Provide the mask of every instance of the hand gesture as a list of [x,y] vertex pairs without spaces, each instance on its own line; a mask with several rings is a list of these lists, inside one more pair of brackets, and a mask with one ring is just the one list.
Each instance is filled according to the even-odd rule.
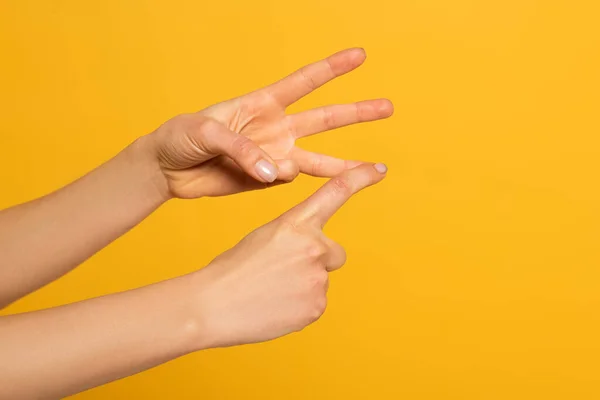
[[296,140],[311,135],[352,124],[386,118],[392,114],[393,107],[389,100],[384,99],[364,101],[352,104],[327,106],[290,115],[285,112],[287,107],[324,84],[355,69],[364,62],[366,55],[363,49],[348,49],[300,69],[287,77],[267,87],[237,98],[214,105],[197,113],[180,115],[165,123],[150,135],[153,151],[166,181],[170,195],[182,198],[196,198],[204,196],[221,196],[248,190],[264,188],[271,185],[291,181],[300,173],[321,177],[332,177],[360,163],[308,151],[296,146]]
[[335,212],[355,193],[382,180],[385,176],[386,168],[383,164],[364,164],[344,172],[329,181],[308,199],[273,221],[252,232],[237,245],[217,258],[208,266],[195,274],[197,301],[200,309],[202,337],[199,341],[201,348],[226,346],[264,341],[297,331],[315,321],[324,313],[327,301],[328,273],[339,268],[346,262],[345,250],[338,244],[324,235],[322,228]]

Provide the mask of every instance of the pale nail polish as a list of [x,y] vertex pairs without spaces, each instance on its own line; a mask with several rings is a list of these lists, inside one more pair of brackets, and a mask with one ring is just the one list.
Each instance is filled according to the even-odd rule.
[[255,164],[255,168],[259,176],[268,182],[274,182],[277,177],[278,173],[276,167],[264,159],[259,161]]
[[374,164],[374,167],[379,173],[384,174],[387,172],[387,167],[385,164],[381,163],[376,163],[378,164]]

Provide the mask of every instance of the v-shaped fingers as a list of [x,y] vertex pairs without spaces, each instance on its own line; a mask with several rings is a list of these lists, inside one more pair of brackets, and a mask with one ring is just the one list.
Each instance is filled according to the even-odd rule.
[[351,48],[332,55],[327,58],[305,66],[286,77],[261,90],[267,93],[280,105],[285,108],[330,81],[353,70],[362,64],[366,58],[366,54],[364,50],[359,48]]
[[390,117],[393,112],[393,105],[389,100],[385,99],[363,101],[351,104],[331,105],[310,110],[287,116],[288,124],[296,138],[300,138],[358,123],[373,121]]

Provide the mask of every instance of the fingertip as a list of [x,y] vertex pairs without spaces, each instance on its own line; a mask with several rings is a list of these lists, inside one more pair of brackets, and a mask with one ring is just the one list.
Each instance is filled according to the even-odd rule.
[[278,169],[276,165],[270,162],[265,159],[260,159],[255,165],[255,170],[259,177],[268,183],[274,182],[278,177],[279,173]]
[[359,65],[363,63],[366,59],[367,58],[367,54],[365,49],[361,47],[356,47],[348,50],[352,53],[352,59],[355,63]]
[[373,165],[373,166],[376,171],[381,174],[386,174],[388,170],[387,166],[383,163],[377,163]]
[[281,160],[277,160],[275,161],[279,170],[279,174],[277,178],[279,180],[287,182],[291,182],[299,175],[300,171],[298,163],[292,160],[286,159]]
[[361,46],[357,46],[350,49],[348,50],[355,51],[361,54],[365,57],[366,57],[366,52],[365,48]]
[[332,55],[329,60],[333,67],[334,72],[339,75],[350,71],[358,67],[363,64],[366,58],[366,51],[362,48],[350,48],[341,51]]
[[380,114],[384,117],[389,117],[393,115],[394,113],[394,106],[392,102],[388,99],[385,98],[380,100],[379,109]]

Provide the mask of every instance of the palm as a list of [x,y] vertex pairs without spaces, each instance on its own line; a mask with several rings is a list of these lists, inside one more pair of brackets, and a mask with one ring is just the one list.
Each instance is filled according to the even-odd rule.
[[267,152],[274,160],[290,159],[290,154],[295,147],[295,139],[293,131],[286,118],[285,109],[277,104],[268,96],[255,92],[233,100],[215,105],[201,112],[210,116],[227,126],[230,130],[248,137]]
[[[299,172],[314,176],[328,177],[335,176],[356,163],[304,150],[296,146],[296,140],[303,137],[352,124],[389,117],[394,109],[388,100],[371,100],[352,104],[327,106],[295,114],[286,114],[286,108],[304,96],[331,80],[354,69],[363,63],[365,55],[362,49],[351,49],[333,55],[327,59],[307,66],[285,78],[267,87],[235,99],[220,103],[203,110],[200,114],[213,118],[233,131],[246,136],[268,153],[278,164],[280,168],[279,183],[292,180]],[[175,195],[179,197],[220,196],[270,186],[254,179],[241,170],[230,158],[220,156],[189,169],[178,171],[177,185],[172,186]]]

